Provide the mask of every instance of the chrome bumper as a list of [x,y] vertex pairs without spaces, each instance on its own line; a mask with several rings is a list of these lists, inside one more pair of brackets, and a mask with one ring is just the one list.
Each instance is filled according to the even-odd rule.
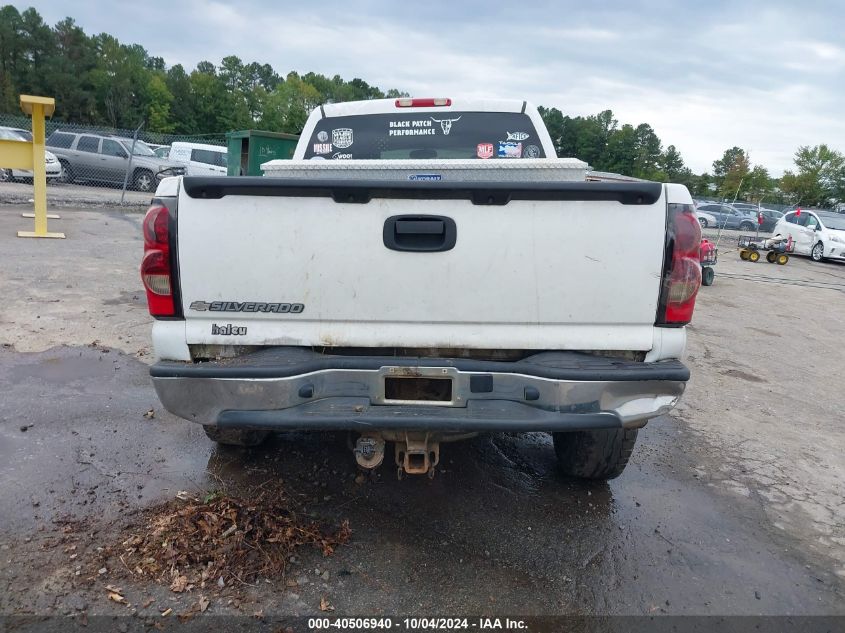
[[[678,402],[690,373],[679,361],[640,363],[573,353],[544,352],[517,362],[480,361],[459,359],[412,359],[385,357],[328,356],[296,348],[277,348],[228,362],[195,364],[161,361],[150,369],[157,394],[167,410],[186,420],[235,428],[339,430],[346,429],[404,429],[464,432],[483,431],[550,431],[642,426],[649,418],[668,412]],[[398,401],[386,399],[385,378],[393,376],[445,378],[451,380],[451,400],[440,402]]]

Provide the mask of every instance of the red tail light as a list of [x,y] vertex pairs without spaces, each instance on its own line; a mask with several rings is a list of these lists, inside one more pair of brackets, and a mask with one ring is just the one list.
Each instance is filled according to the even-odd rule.
[[170,217],[168,209],[163,206],[153,205],[147,212],[143,222],[144,246],[144,255],[141,266],[141,276],[146,291],[149,311],[152,316],[175,316],[176,312],[175,308],[173,280],[170,252]]
[[400,98],[395,100],[395,107],[435,107],[450,106],[452,102],[450,98]]
[[679,204],[668,204],[668,225],[664,261],[664,270],[659,303],[657,325],[685,325],[690,322],[694,309],[696,296],[701,283],[700,253],[701,231],[693,205]]

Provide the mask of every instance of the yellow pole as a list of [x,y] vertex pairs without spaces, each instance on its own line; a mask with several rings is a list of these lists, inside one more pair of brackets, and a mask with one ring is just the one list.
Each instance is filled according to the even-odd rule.
[[31,115],[33,139],[32,143],[34,202],[34,231],[18,231],[18,237],[65,238],[64,233],[51,233],[47,231],[46,182],[45,149],[45,115],[52,116],[54,109],[54,100],[49,98],[21,95],[21,106],[25,113]]
[[46,180],[45,157],[45,125],[43,104],[33,104],[32,117],[33,151],[33,171],[35,226],[35,233],[39,236],[46,236],[47,232],[46,203]]

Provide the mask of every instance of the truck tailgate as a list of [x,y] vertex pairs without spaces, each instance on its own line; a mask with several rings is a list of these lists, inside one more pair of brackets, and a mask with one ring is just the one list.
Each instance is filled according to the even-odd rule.
[[664,187],[656,183],[494,183],[335,181],[229,178],[184,178],[178,200],[178,256],[181,294],[188,344],[340,346],[359,347],[437,347],[580,350],[650,350],[663,262],[666,211]]

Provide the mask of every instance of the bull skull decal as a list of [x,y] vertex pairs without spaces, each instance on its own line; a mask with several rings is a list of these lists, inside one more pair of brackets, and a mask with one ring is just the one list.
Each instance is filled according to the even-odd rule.
[[449,135],[453,122],[457,121],[462,117],[460,116],[454,119],[436,119],[431,116],[431,120],[440,124],[444,135]]

